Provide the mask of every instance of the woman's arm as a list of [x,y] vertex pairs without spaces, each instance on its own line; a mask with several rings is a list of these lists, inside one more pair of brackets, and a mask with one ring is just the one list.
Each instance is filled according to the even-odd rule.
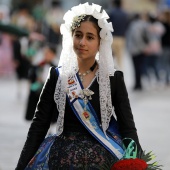
[[[19,159],[18,164],[16,168],[16,170],[23,170],[27,165],[36,152],[40,145],[44,139],[50,126],[51,121],[52,117],[53,110],[54,110],[56,106],[54,100],[54,92],[57,80],[57,75],[54,67],[51,67],[48,76],[41,93],[39,101],[36,108],[35,115],[32,122],[28,132],[27,138]],[[58,113],[56,110],[56,115],[57,117]]]
[[[116,71],[114,76],[111,81],[112,94],[112,98],[115,110],[115,114],[116,114],[120,132],[122,136],[122,138],[132,138],[136,143],[138,147],[138,151],[141,150],[141,147],[138,139],[137,130],[135,126],[134,118],[133,117],[129,100],[128,95],[125,84],[123,74],[121,71]],[[112,83],[113,85],[113,87],[112,87]],[[113,89],[113,88],[114,87],[116,88]]]

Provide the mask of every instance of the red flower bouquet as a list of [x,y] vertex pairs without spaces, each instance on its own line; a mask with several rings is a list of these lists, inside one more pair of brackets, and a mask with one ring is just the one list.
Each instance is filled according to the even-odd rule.
[[111,170],[146,170],[148,166],[146,162],[143,160],[138,158],[134,159],[130,158],[132,159],[125,159],[117,162],[112,166]]
[[150,152],[146,154],[144,153],[146,152],[139,152],[137,155],[137,147],[135,142],[131,139],[130,140],[131,142],[129,144],[127,148],[125,148],[125,153],[122,159],[118,161],[113,165],[112,164],[111,170],[161,170],[161,165],[157,165],[159,164],[156,162],[151,162],[155,157],[155,155]]

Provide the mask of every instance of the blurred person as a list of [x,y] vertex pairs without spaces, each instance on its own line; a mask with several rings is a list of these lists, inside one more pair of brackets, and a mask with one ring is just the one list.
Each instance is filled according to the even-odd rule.
[[114,56],[116,60],[115,60],[119,69],[123,69],[123,56],[125,48],[125,36],[128,25],[128,21],[129,19],[128,14],[123,8],[122,0],[112,0],[113,8],[110,12],[109,14],[110,20],[112,23],[114,29],[113,36],[113,45],[112,43],[113,52]]
[[43,23],[46,11],[44,6],[42,2],[40,1],[36,1],[38,2],[35,2],[33,7],[32,10],[32,14],[37,24],[35,25],[37,25],[36,29],[37,31],[42,33],[43,29]]
[[15,70],[13,62],[13,56],[12,43],[11,36],[8,34],[4,33],[0,33],[0,75],[5,76],[12,75],[15,71]]
[[[40,63],[34,64],[33,64],[29,70],[29,72],[28,77],[31,84],[30,85],[30,90],[29,94],[28,99],[26,110],[25,119],[29,121],[31,121],[33,118],[37,103],[39,99],[40,94],[43,86],[45,82],[48,71],[51,66],[56,66],[55,62],[54,61],[56,57],[56,48],[50,45],[46,45],[43,49],[39,49],[43,51],[42,54],[43,55],[41,61],[38,62]],[[36,57],[35,55],[34,57]]]
[[[12,12],[11,17],[11,24],[29,32],[29,35],[31,35],[31,33],[35,32],[37,27],[35,20],[31,14],[30,12],[30,8],[27,2],[21,2],[18,6],[18,8]],[[16,59],[21,62],[23,59],[25,62],[26,57],[25,56],[25,52],[27,51],[29,43],[29,37],[27,36],[22,36],[24,37],[20,37],[19,42],[17,42],[19,45],[16,44],[19,48],[21,52],[18,56],[14,54],[15,62],[16,60]],[[21,74],[25,74],[24,71],[20,71],[17,73]],[[21,65],[17,67],[17,69],[20,69],[20,66],[22,67]],[[22,54],[22,58],[20,57]],[[23,68],[25,71],[24,67],[23,65]],[[15,41],[14,44],[15,45]],[[17,48],[16,50],[18,50]]]
[[10,8],[8,6],[4,5],[1,4],[0,7],[0,22],[7,23],[11,22],[10,21]]
[[163,25],[165,29],[165,31],[161,39],[163,51],[162,49],[162,59],[163,57],[162,69],[164,70],[165,74],[165,84],[168,85],[170,84],[170,12],[169,10],[165,10],[164,12],[163,10],[161,16],[162,14],[161,20]]
[[27,83],[28,77],[28,71],[31,65],[30,61],[28,59],[21,51],[21,43],[19,39],[17,38],[19,37],[14,37],[12,41],[13,56],[13,60],[16,74],[17,82],[17,98],[21,98],[21,92],[20,88],[22,87],[22,82],[25,82],[25,79]]
[[[14,70],[12,56],[12,49],[11,36],[8,34],[4,32],[0,31],[0,76],[8,75],[13,74]],[[10,10],[8,6],[0,4],[0,23],[7,24],[10,22]]]
[[28,70],[30,66],[30,62],[29,61],[25,55],[22,51],[22,47],[21,40],[22,37],[29,37],[30,33],[21,29],[23,28],[17,27],[14,25],[10,24],[9,26],[8,24],[9,30],[9,35],[11,35],[12,43],[13,59],[16,71],[17,79],[19,80],[23,79],[27,79],[28,74]]
[[[19,159],[16,170],[22,170],[27,166],[25,170],[42,168],[41,166],[51,170],[58,169],[99,169],[103,166],[111,167],[114,163],[123,157],[124,151],[122,147],[122,138],[131,138],[137,143],[139,153],[141,148],[138,138],[137,132],[134,121],[122,72],[114,69],[114,65],[111,45],[113,40],[111,32],[113,31],[112,24],[107,22],[108,16],[105,11],[101,12],[101,6],[94,4],[90,5],[86,3],[74,7],[64,15],[65,23],[61,25],[61,32],[63,35],[63,47],[60,58],[59,67],[54,67],[50,68],[49,73],[42,91],[40,97],[28,134],[27,139]],[[48,137],[44,140],[51,122],[52,116],[52,110],[57,107],[56,113],[57,119],[56,128],[56,135]],[[40,151],[45,146],[50,146],[44,150],[46,156],[38,160],[39,154],[35,154],[42,142]],[[113,113],[115,111],[116,119]]]
[[63,17],[64,13],[61,5],[62,1],[60,0],[52,0],[51,5],[50,9],[49,7],[45,15],[45,23],[46,27],[44,31],[45,37],[46,35],[47,41],[51,44],[53,44],[59,46],[57,45],[61,44],[61,37],[60,30],[60,26],[63,21]]
[[21,80],[27,80],[28,72],[28,70],[30,66],[30,62],[27,58],[22,52],[21,48],[21,44],[20,39],[23,37],[29,37],[30,35],[30,33],[23,29],[10,23],[8,24],[0,24],[0,30],[6,34],[10,37],[11,46],[12,60],[13,65],[16,75],[18,85],[17,96],[19,97],[21,96],[20,91],[21,93],[20,87],[23,81]]
[[27,31],[32,32],[36,30],[36,24],[35,20],[31,14],[30,11],[28,4],[24,2],[25,3],[20,3],[18,9],[14,11],[11,15],[11,23],[17,26],[27,30]]
[[46,40],[45,36],[42,34],[38,32],[33,32],[31,33],[30,34],[28,38],[28,44],[26,49],[25,52],[24,52],[27,57],[30,61],[32,63],[34,63],[34,58],[38,58],[33,56],[36,56],[39,51],[40,47],[41,49],[44,44]]
[[163,25],[154,14],[149,14],[149,25],[148,29],[150,37],[149,48],[149,53],[147,57],[145,57],[145,63],[147,75],[150,80],[150,75],[149,71],[150,72],[152,68],[152,70],[155,75],[158,84],[161,80],[160,73],[160,63],[162,59],[162,55],[161,57],[162,51],[162,45],[161,40],[163,33],[164,35],[165,29]]
[[149,48],[150,38],[151,38],[149,34],[149,23],[148,23],[146,14],[142,13],[144,14],[135,14],[128,28],[126,36],[126,46],[127,50],[132,58],[132,60],[134,67],[134,84],[133,89],[136,90],[141,90],[143,89],[142,84],[142,75],[147,73],[146,72],[145,58],[148,54],[149,56]]
[[[11,54],[11,58],[12,62],[13,71],[15,71],[18,85],[17,96],[19,97],[21,96],[20,92],[22,91],[20,90],[22,82],[27,82],[28,76],[28,71],[31,65],[31,62],[28,57],[27,59],[26,51],[22,51],[22,45],[21,38],[23,38],[24,37],[33,41],[34,40],[42,41],[44,38],[41,34],[34,32],[28,32],[28,31],[11,23],[7,24],[0,23],[0,31],[4,34],[8,36],[10,41],[10,47],[9,49],[5,49],[4,45],[3,48],[3,50]],[[3,57],[7,57],[8,59],[8,55]],[[22,81],[23,80],[25,81]]]

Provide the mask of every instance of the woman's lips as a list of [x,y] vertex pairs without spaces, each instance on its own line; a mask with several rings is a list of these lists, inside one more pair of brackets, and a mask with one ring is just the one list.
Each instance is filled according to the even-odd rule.
[[78,51],[82,52],[86,52],[88,50],[84,49],[78,49]]

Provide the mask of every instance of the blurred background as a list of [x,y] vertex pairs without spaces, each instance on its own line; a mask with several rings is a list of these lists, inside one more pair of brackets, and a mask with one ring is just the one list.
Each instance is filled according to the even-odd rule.
[[[16,165],[26,137],[42,87],[45,81],[50,66],[57,66],[62,46],[61,47],[60,25],[63,21],[63,14],[76,4],[88,2],[84,0],[36,0],[32,1],[26,0],[0,0],[0,170],[14,170]],[[115,68],[123,71],[133,113],[140,140],[143,150],[152,151],[157,155],[156,160],[163,165],[163,170],[170,170],[170,150],[168,145],[170,138],[169,126],[170,114],[170,39],[170,0],[95,0],[89,0],[88,3],[96,3],[102,6],[108,13],[114,29],[112,46],[115,64]],[[49,133],[55,132],[55,120],[51,125]]]

